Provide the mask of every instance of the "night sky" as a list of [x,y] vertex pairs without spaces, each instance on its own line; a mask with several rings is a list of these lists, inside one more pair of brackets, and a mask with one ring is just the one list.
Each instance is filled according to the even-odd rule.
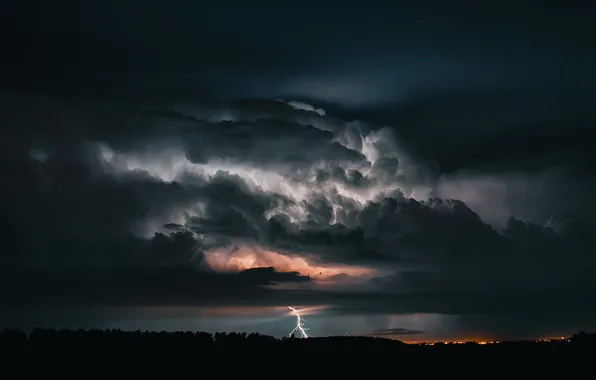
[[154,330],[255,331],[281,337],[296,325],[288,306],[300,309],[310,336],[349,334],[382,336],[405,340],[551,337],[596,328],[596,160],[593,151],[596,121],[596,5],[591,1],[429,1],[342,3],[301,1],[288,3],[167,1],[82,1],[6,0],[0,6],[1,55],[0,64],[0,148],[0,327],[112,328]]

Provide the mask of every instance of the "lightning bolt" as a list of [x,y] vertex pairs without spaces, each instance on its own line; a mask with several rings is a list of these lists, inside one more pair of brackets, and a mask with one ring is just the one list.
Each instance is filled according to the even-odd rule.
[[287,335],[291,337],[296,330],[300,331],[302,338],[308,338],[306,331],[309,328],[304,328],[304,318],[302,318],[297,310],[289,306],[287,307],[295,314],[297,319],[297,323],[293,330]]

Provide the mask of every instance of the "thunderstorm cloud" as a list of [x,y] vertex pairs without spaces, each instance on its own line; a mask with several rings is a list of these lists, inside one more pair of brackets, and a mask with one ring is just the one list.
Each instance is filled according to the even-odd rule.
[[[470,7],[420,6],[408,1],[408,7],[309,8],[305,5],[277,7],[190,5],[184,7],[158,1],[140,6],[134,2],[56,5],[34,0],[0,10],[4,53],[0,68],[0,123],[4,132],[0,145],[0,326],[79,324],[157,328],[181,326],[180,317],[192,328],[253,330],[276,325],[275,335],[285,334],[293,328],[287,305],[302,311],[311,335],[357,333],[417,340],[461,327],[462,334],[488,330],[516,335],[513,324],[526,334],[551,333],[560,326],[592,326],[596,317],[596,224],[594,138],[594,45],[588,32],[594,23],[582,6],[546,9],[479,3]],[[243,312],[255,325],[244,325]],[[65,312],[82,306],[86,312]]]
[[[36,114],[19,114],[14,131],[22,134],[21,145],[10,147],[5,180],[2,224],[4,302],[74,302],[82,297],[89,303],[131,302],[196,304],[207,301],[206,294],[218,294],[217,303],[241,302],[245,294],[267,294],[270,303],[281,298],[284,291],[298,290],[312,295],[313,302],[332,303],[337,292],[338,308],[378,308],[384,311],[467,313],[491,308],[491,302],[477,298],[483,291],[501,298],[513,291],[533,297],[537,292],[554,295],[594,286],[593,236],[582,222],[569,216],[553,216],[536,225],[507,215],[502,229],[491,225],[457,196],[461,186],[453,180],[448,186],[435,176],[430,164],[412,154],[392,129],[357,121],[349,121],[275,101],[263,101],[247,109],[244,104],[167,108],[155,104],[138,107],[72,105],[36,99]],[[350,294],[365,291],[381,299],[371,305],[351,301]],[[516,299],[493,307],[516,307]],[[444,302],[451,297],[468,301]],[[50,125],[53,134],[44,135]]]

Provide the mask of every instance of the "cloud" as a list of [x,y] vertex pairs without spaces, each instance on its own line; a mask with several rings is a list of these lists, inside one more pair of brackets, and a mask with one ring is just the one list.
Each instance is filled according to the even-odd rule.
[[288,252],[281,253],[264,249],[258,246],[242,245],[236,244],[230,247],[216,248],[205,252],[206,264],[212,269],[219,272],[240,272],[255,269],[262,270],[266,267],[273,268],[289,273],[296,273],[311,280],[318,285],[344,285],[350,281],[361,282],[369,280],[382,272],[375,268],[359,265],[349,265],[341,263],[331,263],[322,261],[312,254],[299,254]]
[[523,171],[513,168],[496,172],[488,170],[463,170],[455,173],[442,175],[433,194],[439,197],[446,198],[458,197],[477,212],[483,220],[498,228],[504,228],[510,215],[515,214],[518,218],[538,224],[543,224],[554,214],[568,214],[580,218],[593,226],[595,221],[592,212],[591,200],[588,195],[594,187],[594,178],[576,167],[562,166],[557,167],[553,166],[531,172]]
[[322,116],[325,116],[326,112],[324,109],[320,108],[316,108],[313,106],[309,104],[303,102],[297,101],[289,101],[286,103],[297,109],[301,109],[302,110],[315,112]]
[[310,279],[295,272],[281,272],[271,268],[253,268],[235,273],[220,273],[201,270],[185,264],[170,264],[138,263],[126,266],[80,267],[75,270],[67,268],[20,271],[13,273],[3,273],[2,285],[18,286],[18,292],[6,290],[2,290],[3,302],[7,307],[17,308],[24,306],[46,307],[65,306],[147,306],[222,305],[243,303],[242,299],[260,299],[261,303],[267,300],[268,292],[264,287],[275,284],[290,282],[308,282]]
[[197,126],[189,130],[182,136],[186,142],[185,147],[186,154],[190,161],[194,163],[204,164],[211,160],[228,160],[235,163],[241,161],[252,165],[266,167],[270,165],[281,165],[310,166],[321,161],[357,161],[365,158],[362,154],[343,146],[337,142],[333,141],[334,136],[331,132],[320,130],[316,128],[305,128],[302,124],[268,120],[258,120],[251,122],[237,122],[231,121]]
[[535,199],[549,199],[541,204],[541,218],[510,217],[524,208],[503,194],[522,181],[467,174],[437,176],[431,163],[418,159],[392,128],[338,118],[272,101],[207,104],[86,105],[36,99],[15,108],[20,118],[4,119],[18,139],[3,154],[4,185],[1,189],[2,302],[13,305],[77,304],[237,306],[248,305],[329,305],[325,313],[430,313],[457,314],[519,312],[529,305],[535,310],[553,311],[553,301],[577,312],[596,286],[594,250],[591,225],[576,217],[562,213],[539,185],[556,181],[529,183]]
[[367,335],[385,337],[409,335],[419,335],[424,333],[424,331],[418,330],[411,330],[403,328],[391,328],[387,329],[382,329],[373,331],[369,334]]
[[[546,12],[481,8],[428,13],[415,7],[398,13],[342,9],[331,34],[326,30],[330,15],[297,6],[290,19],[275,9],[233,12],[208,5],[210,17],[197,24],[195,11],[181,12],[179,7],[144,6],[145,17],[121,17],[107,5],[66,19],[60,9],[40,3],[45,17],[31,19],[30,6],[16,5],[2,14],[8,37],[3,48],[0,124],[7,137],[0,151],[0,308],[9,303],[192,305],[332,305],[324,313],[452,313],[474,329],[482,326],[471,314],[491,313],[486,323],[495,329],[516,320],[532,326],[529,309],[542,312],[539,320],[550,322],[547,313],[592,314],[596,273],[593,232],[596,227],[593,142],[594,110],[593,42],[587,43],[589,14],[579,7]],[[474,13],[448,32],[432,33],[432,28]],[[428,331],[426,327],[398,323],[361,329],[403,328]],[[409,25],[416,15],[426,15],[427,25]],[[274,22],[276,34],[252,27]],[[123,4],[118,10],[132,15],[138,7]],[[369,18],[367,34],[353,26]],[[564,34],[541,27],[562,23]],[[497,33],[507,18],[511,33]],[[557,56],[544,40],[557,40]],[[414,44],[407,44],[409,35],[418,35]],[[309,28],[296,27],[308,18]],[[535,26],[528,36],[527,19]],[[231,97],[254,98],[232,102]],[[378,23],[379,16],[394,19]],[[84,24],[85,35],[76,32]]]

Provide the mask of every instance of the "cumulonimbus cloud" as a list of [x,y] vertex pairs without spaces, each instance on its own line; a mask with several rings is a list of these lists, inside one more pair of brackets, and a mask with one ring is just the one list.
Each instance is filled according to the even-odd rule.
[[[495,229],[459,198],[455,187],[448,188],[449,199],[435,197],[443,186],[426,163],[417,159],[391,128],[378,127],[359,121],[344,121],[306,106],[273,101],[239,104],[97,109],[40,109],[49,122],[61,123],[54,137],[44,136],[38,125],[27,125],[30,131],[14,149],[7,189],[20,196],[4,207],[5,263],[25,271],[33,261],[38,268],[149,268],[153,277],[155,267],[192,266],[198,277],[215,271],[225,277],[208,277],[213,281],[267,287],[271,290],[291,289],[290,282],[311,290],[336,285],[335,291],[356,284],[381,292],[461,291],[472,284],[480,290],[510,289],[512,283],[529,288],[570,287],[593,282],[593,242],[583,226],[571,218],[558,218],[545,227],[511,218],[503,231]],[[204,281],[187,285],[195,290],[209,285]],[[85,122],[71,122],[75,113]]]

